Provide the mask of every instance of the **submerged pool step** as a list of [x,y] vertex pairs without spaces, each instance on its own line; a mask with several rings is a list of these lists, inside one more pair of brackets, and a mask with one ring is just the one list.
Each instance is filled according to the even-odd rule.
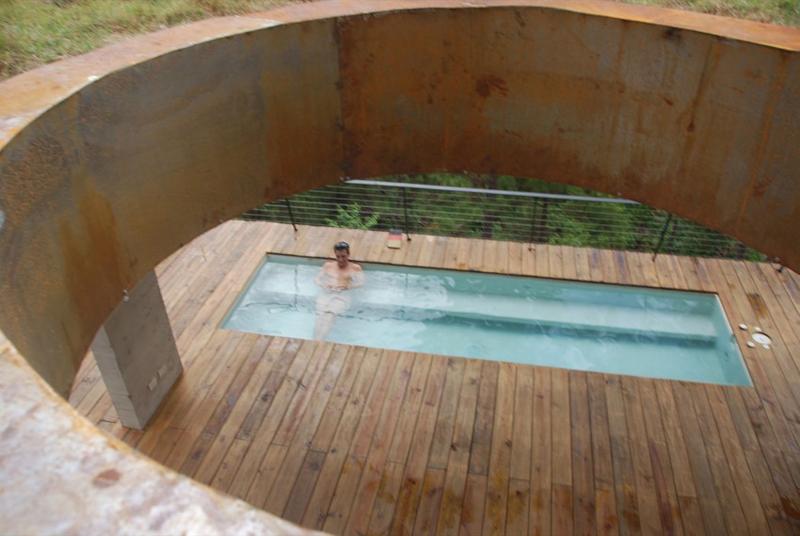
[[[678,324],[667,313],[658,311],[637,312],[617,310],[600,318],[599,313],[591,314],[595,307],[544,301],[527,303],[525,307],[508,307],[505,300],[490,300],[480,312],[475,312],[467,299],[449,300],[438,307],[422,307],[386,299],[380,300],[380,293],[371,293],[368,301],[361,301],[354,292],[352,305],[340,315],[344,317],[376,319],[387,318],[399,320],[424,322],[457,319],[474,323],[495,322],[512,325],[537,331],[547,329],[573,332],[595,337],[610,334],[632,338],[655,338],[677,342],[684,341],[696,344],[715,344],[716,338],[711,322],[703,318],[690,318]],[[298,309],[315,313],[317,296],[309,294],[297,294],[273,290],[266,292],[262,288],[254,305],[285,310]],[[253,302],[240,304],[246,307]]]

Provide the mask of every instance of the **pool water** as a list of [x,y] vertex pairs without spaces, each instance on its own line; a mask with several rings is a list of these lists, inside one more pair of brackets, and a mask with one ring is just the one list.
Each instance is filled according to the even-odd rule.
[[[337,315],[326,339],[334,342],[389,349],[649,377],[733,385],[751,385],[738,346],[716,296],[712,294],[510,276],[388,265],[364,264],[366,280],[362,287],[345,291],[350,306]],[[325,292],[314,283],[323,260],[270,254],[245,288],[224,321],[224,328],[303,339],[313,339],[318,296]]]

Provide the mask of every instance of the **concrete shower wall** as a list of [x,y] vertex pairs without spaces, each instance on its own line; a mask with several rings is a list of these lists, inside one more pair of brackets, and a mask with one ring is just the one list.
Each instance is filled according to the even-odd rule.
[[210,20],[153,34],[26,73],[0,85],[0,331],[55,390],[65,394],[96,331],[127,290],[171,252],[211,227],[265,201],[353,177],[429,171],[500,173],[576,184],[642,201],[726,232],[800,270],[796,228],[800,210],[800,30],[708,16],[600,2],[558,0],[483,2],[423,1],[308,3],[257,15]]

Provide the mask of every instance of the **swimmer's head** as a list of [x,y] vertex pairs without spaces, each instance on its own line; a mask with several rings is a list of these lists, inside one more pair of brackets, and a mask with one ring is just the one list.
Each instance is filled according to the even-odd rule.
[[340,268],[345,268],[349,261],[350,248],[348,243],[344,241],[339,241],[341,242],[336,243],[333,248],[337,263]]

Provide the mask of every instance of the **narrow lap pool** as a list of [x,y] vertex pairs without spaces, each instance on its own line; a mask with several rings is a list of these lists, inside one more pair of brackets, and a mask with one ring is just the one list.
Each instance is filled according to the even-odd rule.
[[[364,264],[366,281],[363,287],[346,291],[348,303],[336,317],[327,339],[334,342],[391,349],[649,377],[735,385],[751,385],[739,349],[716,296],[710,294],[442,270],[372,264]],[[313,336],[319,297],[323,292],[314,282],[323,260],[269,254],[224,320],[224,328],[310,340]]]

